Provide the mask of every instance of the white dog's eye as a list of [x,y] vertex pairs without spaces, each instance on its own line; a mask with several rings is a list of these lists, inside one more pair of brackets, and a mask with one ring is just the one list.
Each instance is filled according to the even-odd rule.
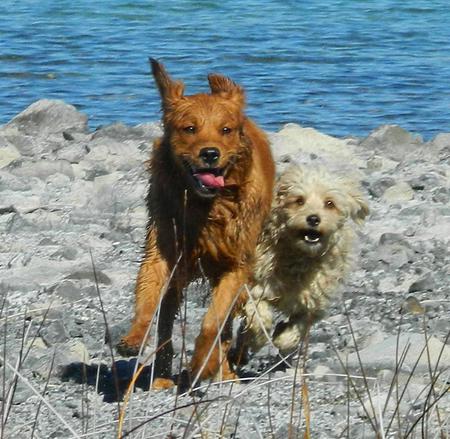
[[297,196],[296,202],[299,206],[303,206],[305,204],[305,200],[303,196],[299,196],[298,198]]
[[[283,204],[284,207],[287,208],[291,209],[295,209],[299,206],[303,206],[305,203],[305,198],[302,196],[293,196],[286,198]],[[278,196],[282,199],[279,193]]]
[[334,202],[331,200],[326,200],[325,203],[325,207],[329,209],[332,209],[336,207]]

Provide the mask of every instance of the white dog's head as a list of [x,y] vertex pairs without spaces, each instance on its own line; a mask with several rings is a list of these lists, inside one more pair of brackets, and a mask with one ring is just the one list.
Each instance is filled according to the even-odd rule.
[[285,241],[288,246],[299,251],[309,257],[316,257],[326,252],[339,238],[339,233],[348,219],[352,219],[356,224],[362,224],[369,211],[368,207],[356,183],[346,178],[333,175],[320,168],[313,170],[298,166],[292,166],[283,173],[277,181],[273,212],[278,230],[278,242]]

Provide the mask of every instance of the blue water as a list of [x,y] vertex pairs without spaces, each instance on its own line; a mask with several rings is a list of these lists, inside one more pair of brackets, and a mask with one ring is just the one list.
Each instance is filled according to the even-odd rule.
[[148,55],[162,60],[172,75],[185,81],[189,93],[207,90],[206,73],[213,71],[227,74],[246,88],[249,114],[266,129],[277,130],[286,122],[295,122],[334,135],[366,135],[380,124],[396,124],[429,138],[443,131],[450,131],[450,3],[446,0],[375,1],[367,0],[314,0],[309,2],[288,0],[209,0],[203,1],[135,0],[2,0],[0,4],[0,125],[36,100],[44,97],[63,99],[89,115],[91,128],[118,121],[135,124],[159,119],[159,99],[149,72]]

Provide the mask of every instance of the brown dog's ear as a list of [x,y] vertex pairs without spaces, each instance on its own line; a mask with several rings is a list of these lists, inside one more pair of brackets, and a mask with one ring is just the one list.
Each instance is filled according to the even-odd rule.
[[163,105],[163,109],[172,104],[177,100],[183,97],[184,89],[184,84],[180,81],[176,81],[172,80],[165,69],[163,65],[153,58],[149,58],[151,66],[152,73],[154,77],[160,93]]
[[209,74],[208,79],[212,94],[218,94],[233,100],[241,106],[245,105],[245,96],[244,92],[242,88],[227,77],[219,74]]

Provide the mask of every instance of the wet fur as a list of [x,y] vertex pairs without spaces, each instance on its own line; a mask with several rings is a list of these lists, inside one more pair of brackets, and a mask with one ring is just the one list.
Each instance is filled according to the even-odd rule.
[[[148,327],[161,301],[161,308],[158,329],[158,350],[154,363],[157,380],[153,383],[156,388],[171,385],[173,351],[171,342],[173,323],[181,302],[183,288],[202,273],[206,275],[212,288],[211,303],[203,321],[200,333],[197,338],[189,372],[192,378],[199,374],[200,379],[214,377],[221,369],[223,378],[234,378],[226,359],[231,335],[230,316],[244,301],[243,285],[248,282],[253,266],[257,239],[270,208],[274,181],[274,164],[266,136],[244,113],[244,93],[241,87],[222,75],[209,75],[210,92],[185,97],[183,84],[170,78],[162,65],[152,60],[152,70],[162,98],[164,134],[154,145],[150,163],[150,187],[146,203],[150,214],[145,255],[139,271],[135,293],[135,314],[130,331],[118,345],[119,352],[125,355],[137,354]],[[199,195],[186,166],[200,166],[199,152],[205,147],[215,146],[220,152],[219,166],[223,169],[225,185],[215,196],[205,197]],[[208,354],[222,324],[225,329],[208,359]],[[231,133],[223,134],[224,125],[231,128]],[[187,132],[190,125],[197,127],[194,132]]]

